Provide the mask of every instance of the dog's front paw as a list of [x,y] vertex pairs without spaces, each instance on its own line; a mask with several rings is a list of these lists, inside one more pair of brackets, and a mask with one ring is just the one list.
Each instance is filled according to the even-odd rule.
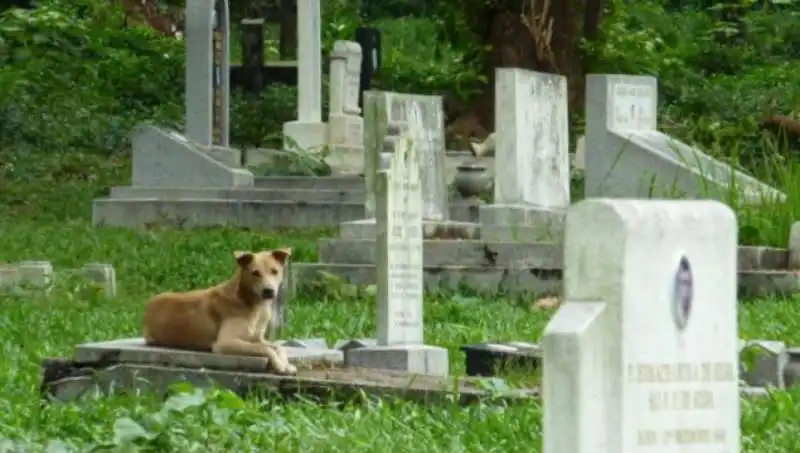
[[287,375],[296,375],[298,370],[297,369],[295,365],[288,363],[287,363],[283,369],[284,370],[281,370],[280,374]]

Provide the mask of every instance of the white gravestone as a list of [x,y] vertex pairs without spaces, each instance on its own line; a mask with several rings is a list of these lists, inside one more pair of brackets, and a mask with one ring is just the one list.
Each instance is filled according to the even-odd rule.
[[587,76],[586,103],[585,191],[586,197],[615,197],[708,198],[728,200],[733,185],[741,192],[741,201],[760,202],[763,197],[784,198],[783,194],[752,177],[733,168],[729,165],[710,157],[701,150],[683,143],[657,130],[658,86],[655,77],[645,76],[611,75],[592,74]]
[[229,73],[229,20],[227,0],[194,0],[186,6],[186,96],[186,136],[193,142],[205,148],[218,147],[225,148],[229,147],[229,106],[230,92]]
[[328,128],[328,153],[327,163],[339,173],[348,173],[359,174],[363,168],[363,136],[364,122],[358,102],[362,52],[361,47],[357,42],[345,41],[336,41],[331,55],[330,70],[330,93]]
[[364,172],[367,188],[366,210],[369,215],[374,214],[375,176],[378,170],[378,164],[384,141],[390,124],[402,131],[409,130],[408,112],[412,109],[420,109],[422,126],[414,129],[411,138],[418,152],[421,168],[421,178],[423,189],[423,220],[444,221],[449,218],[448,196],[444,167],[445,151],[442,97],[389,92],[369,91],[364,94],[365,124],[364,146],[365,152]]
[[489,240],[510,241],[534,241],[558,239],[563,232],[563,216],[570,202],[570,186],[568,118],[567,104],[568,98],[566,77],[520,69],[500,68],[496,70],[495,141],[495,166],[494,203],[480,207],[482,236]]
[[589,199],[570,208],[566,223],[564,283],[564,303],[546,327],[543,342],[544,453],[634,453],[645,452],[740,453],[737,308],[737,222],[731,208],[713,200],[691,201]]
[[407,138],[396,141],[398,148],[392,156],[388,172],[379,175],[377,216],[379,228],[377,247],[378,277],[377,293],[378,309],[378,345],[419,344],[423,342],[423,322],[422,315],[423,293],[422,191],[417,150]]
[[[445,376],[449,372],[448,353],[446,349],[423,344],[423,284],[422,184],[418,151],[410,137],[406,136],[395,141],[395,149],[388,169],[377,173],[376,177],[377,223],[378,232],[376,245],[378,318],[377,323],[377,346],[347,350],[345,354],[346,366],[396,370],[414,373]],[[418,106],[414,106],[409,113],[412,128],[420,126],[422,113]]]
[[298,114],[296,121],[285,123],[283,129],[285,149],[290,149],[295,145],[303,150],[316,151],[321,151],[327,141],[327,125],[322,120],[322,76],[321,31],[320,0],[297,0],[298,60],[297,64],[298,78]]

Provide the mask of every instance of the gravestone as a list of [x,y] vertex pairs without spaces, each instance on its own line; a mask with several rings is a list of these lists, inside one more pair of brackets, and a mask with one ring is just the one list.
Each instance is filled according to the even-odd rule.
[[586,91],[585,193],[587,197],[662,197],[730,199],[733,187],[740,193],[739,200],[746,202],[760,202],[764,197],[783,199],[785,195],[751,176],[709,156],[699,149],[681,142],[657,130],[657,114],[658,100],[657,79],[649,76],[637,76],[592,74],[587,76]]
[[[376,249],[378,318],[377,323],[377,346],[350,349],[345,352],[345,366],[398,370],[414,373],[447,376],[449,369],[447,349],[423,344],[423,275],[422,192],[423,188],[418,151],[410,137],[414,133],[410,130],[407,135],[395,142],[396,147],[388,170],[378,172],[376,179],[376,215],[378,232]],[[409,112],[410,124],[421,125],[422,113],[420,106],[412,106]]]
[[297,0],[298,60],[297,64],[298,78],[298,105],[297,120],[285,123],[283,127],[284,141],[284,149],[292,149],[296,144],[301,150],[320,151],[326,145],[327,137],[327,126],[322,120],[322,79],[321,32],[320,0]]
[[493,204],[480,206],[481,237],[486,240],[535,242],[546,240],[559,240],[563,230],[563,219],[570,200],[569,140],[567,102],[568,98],[566,78],[562,76],[512,68],[498,68],[496,72],[495,123],[495,179]]
[[544,453],[724,452],[740,453],[737,308],[737,222],[730,207],[711,200],[693,201],[589,199],[572,206],[567,217],[565,238],[564,303],[545,328],[543,348]]
[[[364,117],[365,121],[364,140],[365,153],[364,158],[364,174],[367,192],[366,209],[368,215],[375,215],[375,187],[380,155],[384,150],[384,142],[391,126],[401,132],[408,130],[412,131],[410,138],[418,154],[421,166],[421,179],[423,199],[423,220],[445,221],[449,218],[448,198],[444,167],[445,151],[442,97],[391,92],[369,91],[364,93]],[[421,123],[420,127],[410,127],[408,113],[413,109],[418,109],[421,113],[419,120]]]
[[229,147],[229,102],[230,96],[229,25],[228,0],[198,0],[187,3],[186,12],[186,102],[186,136],[195,143],[206,148],[214,146],[225,148]]
[[363,170],[363,143],[364,121],[361,115],[361,109],[358,104],[362,53],[361,47],[357,42],[345,41],[336,41],[331,55],[330,72],[328,138],[328,156],[326,160],[330,166],[339,173],[358,174]]

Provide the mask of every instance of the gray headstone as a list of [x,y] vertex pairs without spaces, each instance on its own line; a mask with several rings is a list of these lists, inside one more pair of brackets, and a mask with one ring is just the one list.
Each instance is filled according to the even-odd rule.
[[186,5],[186,34],[185,38],[187,53],[186,59],[186,136],[195,143],[207,148],[213,146],[228,147],[229,143],[230,62],[229,57],[229,9],[227,0],[193,0]]
[[365,166],[364,171],[367,193],[366,210],[369,217],[375,214],[375,182],[379,159],[384,146],[384,138],[388,135],[395,135],[409,130],[408,113],[411,109],[418,109],[421,113],[422,127],[409,134],[416,151],[420,164],[420,177],[423,189],[423,220],[447,220],[449,216],[448,197],[445,175],[444,117],[441,96],[429,96],[390,92],[369,91],[364,93],[364,130]]
[[522,204],[547,209],[565,209],[570,204],[570,180],[568,131],[569,121],[567,110],[567,82],[565,76],[530,71],[522,69],[498,68],[496,72],[495,167],[494,204]]

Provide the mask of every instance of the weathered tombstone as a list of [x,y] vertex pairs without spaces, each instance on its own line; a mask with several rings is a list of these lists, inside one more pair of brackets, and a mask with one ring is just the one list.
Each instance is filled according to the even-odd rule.
[[544,453],[718,452],[736,453],[740,451],[737,308],[737,224],[733,211],[723,203],[707,200],[689,201],[588,199],[573,206],[566,217],[564,293],[565,302],[546,327],[543,342]]
[[322,120],[322,79],[321,32],[320,0],[297,0],[298,60],[297,64],[298,78],[298,107],[297,120],[285,123],[283,129],[285,149],[290,149],[295,145],[304,150],[320,151],[326,144],[327,138],[327,126]]
[[349,41],[336,41],[331,55],[330,72],[328,138],[328,164],[341,173],[359,174],[363,168],[363,138],[364,122],[358,102],[359,96],[359,84],[362,56],[361,46],[357,43]]
[[[423,220],[443,221],[449,218],[448,198],[444,167],[445,149],[442,97],[389,92],[369,91],[364,93],[364,117],[365,121],[364,138],[364,175],[367,189],[366,210],[369,216],[375,214],[375,187],[380,153],[384,151],[384,139],[388,134],[390,126],[398,128],[400,131],[411,130],[410,137],[414,147],[417,151],[421,167],[421,179],[423,199]],[[420,128],[409,128],[408,112],[415,108],[421,112],[420,119],[422,124]]]
[[[429,375],[447,375],[449,370],[447,349],[423,344],[423,284],[422,183],[418,150],[407,136],[396,141],[396,148],[392,156],[390,169],[376,173],[376,216],[378,228],[376,251],[378,320],[377,325],[377,346],[350,349],[345,352],[345,362],[347,366],[396,370]],[[417,106],[412,106],[408,114],[413,117],[409,123],[419,125],[422,119],[421,109]]]
[[658,100],[657,79],[647,76],[589,74],[586,83],[585,197],[651,197],[710,198],[728,201],[733,192],[739,192],[739,202],[761,202],[765,197],[783,199],[785,195],[751,176],[709,156],[701,150],[681,142],[657,130],[657,114]]
[[186,136],[193,142],[207,148],[214,146],[227,148],[229,144],[229,102],[230,96],[229,27],[228,0],[194,0],[186,6],[186,46],[187,50],[186,73]]
[[493,204],[479,207],[482,239],[501,241],[526,241],[559,240],[563,230],[563,219],[570,200],[569,146],[566,78],[562,76],[510,68],[500,68],[496,70],[495,141],[495,179]]

